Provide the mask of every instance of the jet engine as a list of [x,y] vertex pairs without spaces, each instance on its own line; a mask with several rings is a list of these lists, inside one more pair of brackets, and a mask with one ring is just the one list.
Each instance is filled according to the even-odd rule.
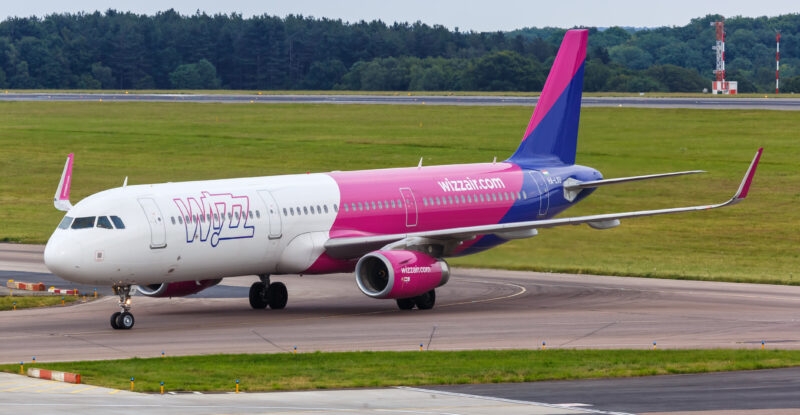
[[141,286],[137,286],[137,290],[142,294],[149,297],[181,297],[191,295],[218,284],[222,279],[209,279],[205,280],[195,281],[195,280],[154,284]]
[[362,292],[368,296],[380,299],[400,299],[409,298],[421,295],[435,288],[443,285],[449,280],[450,272],[448,264],[443,260],[434,258],[421,252],[402,250],[386,250],[384,251],[374,251],[365,255],[357,262],[355,275],[358,285]]

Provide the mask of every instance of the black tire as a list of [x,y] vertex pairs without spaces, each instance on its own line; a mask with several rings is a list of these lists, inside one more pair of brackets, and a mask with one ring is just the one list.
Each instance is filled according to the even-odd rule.
[[126,330],[130,329],[134,326],[135,320],[132,314],[128,312],[122,312],[117,318],[116,325],[117,323],[118,328]]
[[399,309],[404,310],[410,310],[414,308],[415,304],[415,299],[413,298],[407,298],[403,299],[396,299],[397,305]]
[[272,309],[284,309],[288,301],[288,292],[286,287],[282,282],[278,282],[270,284],[268,293],[267,294],[269,306]]
[[251,285],[249,292],[249,300],[250,304],[253,309],[264,309],[268,306],[267,297],[267,287],[265,283],[261,282],[256,282]]
[[117,329],[121,328],[117,325],[117,319],[121,313],[122,312],[116,312],[112,314],[110,320],[110,324],[113,329]]
[[422,310],[426,310],[431,309],[434,307],[436,297],[435,294],[435,289],[416,297],[414,297],[414,301],[418,309]]

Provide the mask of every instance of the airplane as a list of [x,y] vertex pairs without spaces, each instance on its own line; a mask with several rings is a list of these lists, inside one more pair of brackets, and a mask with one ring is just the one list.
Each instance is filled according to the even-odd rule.
[[505,162],[430,166],[385,169],[137,185],[126,185],[90,195],[73,206],[69,200],[74,154],[69,154],[53,201],[56,208],[67,212],[45,246],[44,261],[51,272],[67,280],[87,284],[111,286],[119,299],[119,310],[111,315],[110,324],[113,329],[131,329],[135,320],[130,311],[133,290],[150,297],[175,297],[191,295],[219,283],[223,278],[258,275],[260,280],[251,285],[248,299],[253,309],[283,309],[289,299],[284,283],[269,281],[272,275],[354,272],[359,289],[370,298],[395,300],[399,309],[433,309],[437,288],[447,283],[451,273],[445,258],[478,253],[512,240],[537,236],[537,229],[584,224],[596,229],[610,229],[629,218],[707,210],[734,205],[746,198],[763,149],[758,150],[734,196],[725,203],[572,217],[555,217],[590,195],[599,186],[699,173],[699,170],[606,179],[595,169],[575,164],[587,36],[587,30],[571,30],[566,33],[519,147]]

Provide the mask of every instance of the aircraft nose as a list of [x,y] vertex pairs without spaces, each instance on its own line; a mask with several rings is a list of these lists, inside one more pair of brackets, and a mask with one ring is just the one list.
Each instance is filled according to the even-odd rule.
[[53,274],[66,279],[74,279],[80,272],[80,247],[79,243],[63,238],[59,238],[51,237],[46,246],[44,252],[44,261],[46,266]]

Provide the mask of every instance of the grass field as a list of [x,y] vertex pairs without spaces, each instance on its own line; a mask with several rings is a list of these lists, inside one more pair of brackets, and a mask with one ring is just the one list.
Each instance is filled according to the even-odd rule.
[[[130,389],[130,377],[135,377],[135,390],[141,392],[157,392],[163,380],[166,391],[233,391],[238,378],[241,391],[257,391],[428,385],[513,382],[659,375],[773,368],[800,365],[800,351],[715,349],[711,350],[532,350],[433,352],[343,352],[335,353],[218,355],[35,364],[38,368],[80,373],[83,383],[120,389]],[[0,365],[0,370],[17,374],[20,365]]]
[[[46,307],[50,306],[61,305],[62,301],[61,296],[30,296],[26,297],[16,296],[6,296],[4,297],[0,297],[0,311],[13,310],[14,306],[18,310],[28,308]],[[70,296],[64,296],[64,301],[66,305],[68,305],[80,300],[80,297]]]
[[[516,148],[532,111],[522,107],[477,107],[193,104],[189,103],[61,103],[1,102],[0,107],[0,240],[43,244],[63,215],[52,207],[52,199],[67,153],[75,151],[72,203],[99,190],[120,186],[127,175],[131,184],[416,165],[422,155],[426,165],[490,161],[495,156],[502,160]],[[480,255],[452,260],[453,265],[604,274],[799,284],[800,186],[798,125],[800,118],[796,112],[728,110],[586,108],[582,114],[577,162],[599,169],[607,177],[696,169],[708,170],[708,174],[601,188],[566,214],[573,215],[671,207],[724,201],[732,195],[758,146],[766,149],[747,202],[718,211],[628,220],[616,229],[600,231],[583,226],[542,230],[536,238],[512,242]]]

